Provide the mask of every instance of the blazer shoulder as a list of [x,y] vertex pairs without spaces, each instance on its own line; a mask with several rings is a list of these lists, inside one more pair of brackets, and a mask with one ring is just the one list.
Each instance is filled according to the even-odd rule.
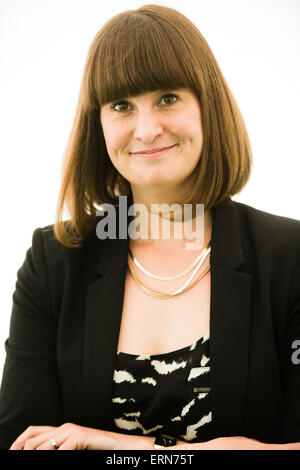
[[234,202],[240,217],[242,225],[250,230],[252,237],[258,241],[265,244],[270,247],[275,247],[277,246],[296,249],[300,257],[300,220],[267,212],[239,202]]
[[273,229],[281,230],[284,232],[288,230],[294,232],[299,235],[300,231],[300,220],[264,211],[251,206],[241,202],[233,201],[238,210],[241,215],[247,218],[252,225],[257,225],[258,228],[263,228],[264,230]]
[[79,258],[83,256],[87,249],[94,245],[95,241],[95,237],[92,235],[88,239],[83,241],[79,247],[68,247],[62,244],[56,237],[54,230],[54,224],[51,224],[35,228],[33,233],[32,240],[32,248],[34,249],[37,243],[41,244],[44,255],[47,260],[52,264],[60,260],[67,258]]

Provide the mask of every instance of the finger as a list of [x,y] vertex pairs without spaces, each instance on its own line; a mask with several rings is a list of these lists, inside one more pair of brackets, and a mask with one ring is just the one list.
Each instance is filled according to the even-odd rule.
[[[50,441],[51,438],[55,440],[57,447],[59,447],[64,441],[68,436],[66,431],[58,433],[57,434],[58,428],[55,428],[50,431],[42,433],[37,436],[30,439],[26,441],[24,445],[23,450],[37,450],[41,448],[44,448],[40,450],[56,450],[55,446],[52,445]],[[55,432],[53,432],[56,431],[56,435]]]
[[57,450],[81,450],[81,446],[80,445],[74,438],[68,437],[59,447]]
[[10,450],[22,450],[24,446],[26,441],[31,438],[47,431],[49,431],[55,429],[55,427],[49,426],[29,426],[13,443],[10,448]]
[[[50,438],[48,435],[48,439],[36,447],[36,450],[59,450],[60,447],[69,437],[67,433],[63,433],[65,434],[55,435],[52,434]],[[57,445],[56,447],[51,444],[50,439],[51,438],[53,438],[55,441]]]
[[41,444],[49,442],[48,443],[49,449],[52,450],[52,446],[54,448],[50,443],[50,438],[52,438],[55,432],[51,431],[49,432],[45,432],[38,435],[27,440],[26,441],[23,446],[23,450],[34,450],[38,448]]

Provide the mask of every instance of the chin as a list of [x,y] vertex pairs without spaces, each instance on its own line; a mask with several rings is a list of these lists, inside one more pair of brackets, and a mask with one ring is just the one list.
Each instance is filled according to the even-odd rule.
[[173,184],[175,183],[171,180],[166,178],[165,179],[159,178],[152,178],[144,179],[140,178],[134,183],[137,185],[144,186],[145,188],[148,187],[149,189],[157,187],[158,189],[162,189],[162,187]]

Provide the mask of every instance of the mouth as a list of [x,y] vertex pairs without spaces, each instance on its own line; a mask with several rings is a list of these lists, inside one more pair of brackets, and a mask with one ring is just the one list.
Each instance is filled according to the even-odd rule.
[[167,147],[154,151],[136,152],[132,153],[132,155],[140,156],[144,158],[152,158],[158,156],[167,152],[179,144],[174,144],[173,146]]

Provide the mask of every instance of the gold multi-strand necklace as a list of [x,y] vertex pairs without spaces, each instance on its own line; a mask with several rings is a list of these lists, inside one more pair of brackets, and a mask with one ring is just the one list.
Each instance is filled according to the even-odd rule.
[[143,290],[147,294],[153,297],[160,298],[168,298],[176,296],[181,294],[192,288],[195,284],[201,280],[210,269],[210,265],[193,281],[194,278],[198,272],[211,250],[209,242],[208,244],[201,252],[191,266],[181,273],[177,275],[164,277],[156,275],[152,273],[145,269],[137,259],[133,256],[132,252],[129,247],[129,253],[132,260],[137,267],[145,274],[153,278],[161,280],[173,280],[182,277],[191,271],[195,266],[195,268],[192,274],[182,287],[171,293],[167,293],[158,291],[151,289],[144,284],[142,282],[133,271],[128,260],[128,266],[131,273],[134,279],[137,283]]

